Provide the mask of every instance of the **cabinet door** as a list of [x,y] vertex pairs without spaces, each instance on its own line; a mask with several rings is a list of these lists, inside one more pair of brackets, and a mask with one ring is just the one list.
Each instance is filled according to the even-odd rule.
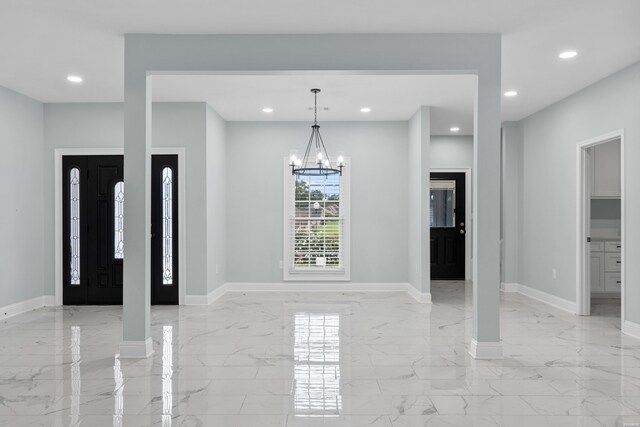
[[593,150],[594,166],[593,170],[592,193],[593,197],[609,197],[616,198],[621,196],[620,179],[620,143],[616,141],[602,144],[595,146]]
[[605,291],[610,292],[621,292],[621,273],[614,273],[606,272],[605,275]]
[[592,253],[591,256],[590,270],[591,292],[604,292],[604,253]]

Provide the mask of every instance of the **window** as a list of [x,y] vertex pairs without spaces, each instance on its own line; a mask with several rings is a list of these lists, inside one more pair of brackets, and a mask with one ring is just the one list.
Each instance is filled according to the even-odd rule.
[[430,227],[437,228],[455,227],[455,200],[456,184],[455,180],[431,180],[430,201]]
[[80,285],[80,172],[78,168],[72,168],[70,171],[70,201],[70,247],[71,251],[70,272],[70,285]]
[[163,268],[163,285],[171,285],[173,276],[173,237],[172,222],[173,206],[172,202],[173,196],[173,182],[172,169],[166,166],[162,172],[162,246]]
[[284,280],[349,280],[349,230],[348,167],[344,170],[343,175],[317,176],[292,176],[288,166],[285,172],[286,193],[285,202],[285,251]]
[[124,191],[124,185],[123,181],[118,181],[114,187],[114,259],[123,259],[123,213]]

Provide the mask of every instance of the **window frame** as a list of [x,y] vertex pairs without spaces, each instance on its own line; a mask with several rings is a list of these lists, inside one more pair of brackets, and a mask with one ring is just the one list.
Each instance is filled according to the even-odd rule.
[[[344,159],[346,165],[340,179],[340,217],[342,221],[342,237],[341,258],[342,268],[336,271],[322,270],[294,270],[292,264],[292,250],[291,219],[292,206],[295,202],[295,178],[292,174],[288,156],[283,161],[284,168],[283,191],[283,266],[283,281],[350,281],[350,263],[351,259],[350,252],[350,158],[346,157]],[[337,159],[331,159],[334,165]]]

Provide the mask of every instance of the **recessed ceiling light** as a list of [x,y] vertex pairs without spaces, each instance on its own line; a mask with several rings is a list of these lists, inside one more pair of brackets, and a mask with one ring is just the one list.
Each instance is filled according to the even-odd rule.
[[267,113],[272,113],[273,111],[273,109],[268,107],[266,107],[262,109],[262,112]]
[[568,59],[573,58],[577,56],[577,52],[575,51],[563,51],[565,52],[561,52],[558,56],[562,59]]
[[67,78],[68,81],[74,83],[81,83],[83,80],[83,78],[79,76],[75,75],[71,75],[67,76]]
[[513,90],[509,90],[504,93],[504,96],[509,97],[513,97],[517,95],[518,93],[517,91]]
[[458,127],[451,127],[450,130],[452,132],[459,132],[460,130],[460,128]]
[[360,112],[364,113],[368,113],[371,112],[371,108],[367,107],[364,107],[360,109]]

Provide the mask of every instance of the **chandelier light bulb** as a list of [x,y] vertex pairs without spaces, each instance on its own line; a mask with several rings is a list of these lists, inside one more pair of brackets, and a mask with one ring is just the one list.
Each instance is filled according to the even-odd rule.
[[344,164],[344,158],[343,156],[339,156],[338,159],[337,164],[338,162],[338,166],[343,166]]

